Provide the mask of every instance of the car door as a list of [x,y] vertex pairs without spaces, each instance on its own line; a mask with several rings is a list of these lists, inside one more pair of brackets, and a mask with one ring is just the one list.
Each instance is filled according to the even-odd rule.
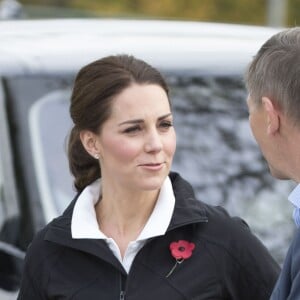
[[[0,118],[1,122],[0,131],[0,139],[1,143],[0,152],[0,288],[9,291],[14,291],[18,288],[21,276],[21,272],[23,264],[24,252],[20,250],[18,244],[21,238],[21,218],[17,195],[16,187],[13,164],[13,156],[10,143],[8,125],[8,120],[6,112],[5,95],[2,81],[0,81]],[[0,292],[1,300],[2,296]]]

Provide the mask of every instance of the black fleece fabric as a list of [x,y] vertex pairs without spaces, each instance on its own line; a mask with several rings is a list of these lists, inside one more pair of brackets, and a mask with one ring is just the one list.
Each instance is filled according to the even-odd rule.
[[[262,243],[253,235],[245,222],[239,218],[230,217],[228,213],[222,208],[208,205],[196,199],[192,188],[179,174],[170,172],[170,176],[176,200],[173,215],[168,229],[165,235],[149,239],[136,256],[128,275],[103,240],[91,239],[71,239],[71,219],[74,206],[78,195],[62,215],[55,219],[39,232],[28,249],[22,283],[18,298],[20,300],[51,299],[102,300],[115,300],[119,299],[134,300],[170,300],[200,300],[204,299],[265,300],[269,298],[280,271],[279,267]],[[169,245],[179,240],[185,240],[196,244],[191,257],[178,264],[171,275],[167,275],[174,265],[175,261],[170,252]]]

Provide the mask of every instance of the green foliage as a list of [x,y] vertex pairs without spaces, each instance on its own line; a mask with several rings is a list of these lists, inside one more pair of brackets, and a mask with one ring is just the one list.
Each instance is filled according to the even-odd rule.
[[288,26],[300,26],[300,0],[289,0],[289,4],[288,19]]
[[[266,24],[267,17],[267,2],[270,0],[152,0],[154,1],[146,0],[19,0],[23,4],[55,6],[64,7],[89,11],[99,16],[108,16],[140,18],[155,18],[176,19],[219,22],[262,25]],[[288,5],[288,25],[297,25],[300,15],[300,0],[286,0]]]

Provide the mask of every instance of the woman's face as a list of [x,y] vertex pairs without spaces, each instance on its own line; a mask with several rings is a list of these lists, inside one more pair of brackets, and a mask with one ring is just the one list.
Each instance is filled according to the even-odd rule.
[[159,189],[170,170],[176,146],[176,137],[169,102],[166,93],[159,85],[149,84],[133,84],[115,98],[112,105],[112,113],[110,117],[103,125],[100,134],[96,137],[98,151],[100,155],[101,171],[103,182],[109,182],[119,186],[123,186],[130,189],[151,190]]

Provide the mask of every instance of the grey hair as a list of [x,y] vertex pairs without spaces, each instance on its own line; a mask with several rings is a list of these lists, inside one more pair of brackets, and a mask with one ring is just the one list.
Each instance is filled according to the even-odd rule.
[[296,124],[300,126],[300,27],[296,27],[284,30],[274,35],[264,43],[250,64],[245,74],[245,82],[250,96],[256,105],[261,105],[261,100],[264,96],[269,98]]

